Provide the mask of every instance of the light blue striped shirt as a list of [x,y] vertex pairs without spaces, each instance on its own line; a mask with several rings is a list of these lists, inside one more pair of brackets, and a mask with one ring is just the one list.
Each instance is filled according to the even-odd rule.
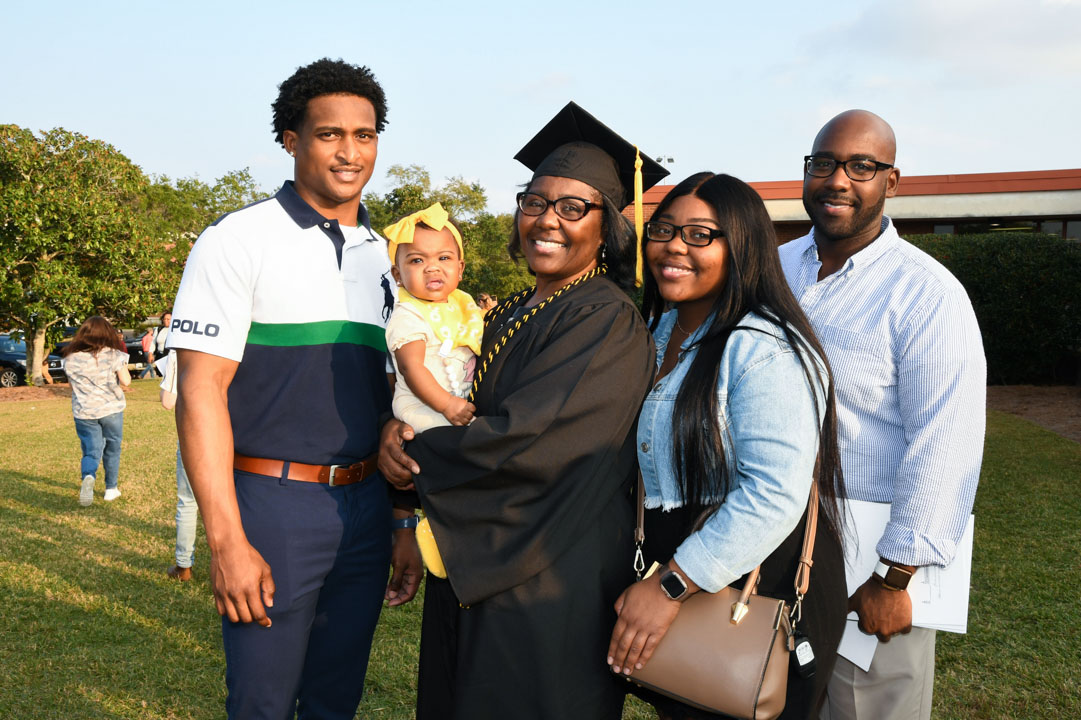
[[891,518],[875,549],[882,558],[909,565],[947,565],[952,559],[972,507],[980,472],[986,417],[986,368],[981,336],[971,304],[962,285],[939,262],[899,237],[890,219],[884,217],[882,233],[875,241],[848,259],[838,271],[818,282],[821,266],[813,233],[781,246],[779,252],[786,279],[811,322],[829,358],[835,379],[841,459],[849,498],[891,504]]

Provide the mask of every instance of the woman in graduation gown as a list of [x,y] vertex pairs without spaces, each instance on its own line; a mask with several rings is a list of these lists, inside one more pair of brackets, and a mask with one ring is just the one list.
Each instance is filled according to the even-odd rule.
[[[643,319],[625,292],[635,284],[636,235],[620,213],[634,174],[635,148],[571,102],[516,157],[535,173],[519,199],[510,247],[512,256],[523,256],[536,277],[536,287],[513,296],[488,313],[474,391],[476,418],[470,426],[432,428],[401,449],[398,441],[411,435],[395,420],[385,426],[380,465],[388,479],[401,487],[413,481],[446,568],[447,581],[427,575],[418,688],[418,720],[620,718],[624,688],[609,673],[604,658],[617,596],[633,577],[633,512],[629,490],[635,474],[635,419],[653,376],[653,345]],[[643,173],[648,187],[668,173],[651,161]]]

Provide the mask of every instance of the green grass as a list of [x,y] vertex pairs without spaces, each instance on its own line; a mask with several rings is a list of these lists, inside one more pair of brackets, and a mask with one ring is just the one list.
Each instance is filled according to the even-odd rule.
[[[158,406],[156,384],[144,380],[129,397],[121,471],[122,498],[112,504],[101,501],[102,481],[92,507],[77,506],[79,449],[67,399],[0,403],[0,719],[138,718],[143,719],[215,718],[223,715],[224,671],[219,626],[206,581],[208,554],[200,531],[193,583],[170,581],[163,571],[172,563],[175,501],[174,459],[175,439],[171,413]],[[1078,590],[1081,583],[1078,555],[1081,523],[1081,446],[1013,417],[991,412],[983,477],[978,495],[973,584],[968,636],[939,633],[934,717],[938,719],[1080,717],[1081,711]],[[362,717],[386,719],[412,718],[421,605],[415,603],[383,613],[373,650]],[[629,702],[623,717],[641,720],[655,716],[639,704]]]

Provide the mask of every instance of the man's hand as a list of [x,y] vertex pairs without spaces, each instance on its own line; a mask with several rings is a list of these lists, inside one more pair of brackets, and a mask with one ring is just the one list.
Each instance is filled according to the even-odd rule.
[[449,402],[442,412],[443,416],[453,425],[458,426],[463,426],[468,425],[473,418],[476,410],[475,406],[466,399],[451,395]]
[[872,577],[860,586],[849,600],[849,612],[855,611],[859,619],[859,629],[866,634],[875,634],[881,642],[888,642],[893,635],[910,633],[912,626],[912,610],[911,599],[907,591],[889,590],[882,586],[879,581]]
[[378,467],[384,478],[395,487],[401,490],[413,489],[412,476],[420,472],[420,468],[415,461],[406,454],[403,449],[404,442],[414,439],[415,435],[413,430],[410,426],[395,419],[391,419],[382,428],[379,448]]
[[396,607],[407,603],[413,599],[418,590],[424,571],[420,552],[413,529],[400,529],[394,531],[391,561],[393,572],[385,593],[385,598],[389,607]]
[[248,623],[253,621],[265,627],[270,627],[272,623],[264,608],[273,607],[275,588],[270,567],[255,548],[244,541],[230,544],[225,548],[211,554],[210,576],[216,607],[220,615],[227,616],[230,621]]

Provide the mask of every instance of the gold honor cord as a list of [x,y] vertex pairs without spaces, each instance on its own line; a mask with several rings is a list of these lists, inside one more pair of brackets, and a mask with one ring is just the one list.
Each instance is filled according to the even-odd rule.
[[635,287],[641,287],[643,283],[643,266],[642,241],[644,224],[642,160],[638,149],[635,145],[636,153],[634,179],[634,222],[636,238],[636,270]]
[[[496,342],[483,358],[478,358],[478,362],[475,368],[475,374],[469,398],[469,402],[475,402],[475,397],[485,372],[503,347],[528,320],[566,291],[591,279],[605,274],[607,269],[606,265],[600,265],[589,272],[570,283],[564,286],[532,308],[530,312],[514,322]],[[490,317],[486,317],[486,324],[493,322],[519,301],[533,294],[537,290],[536,286],[520,292],[491,311]]]

